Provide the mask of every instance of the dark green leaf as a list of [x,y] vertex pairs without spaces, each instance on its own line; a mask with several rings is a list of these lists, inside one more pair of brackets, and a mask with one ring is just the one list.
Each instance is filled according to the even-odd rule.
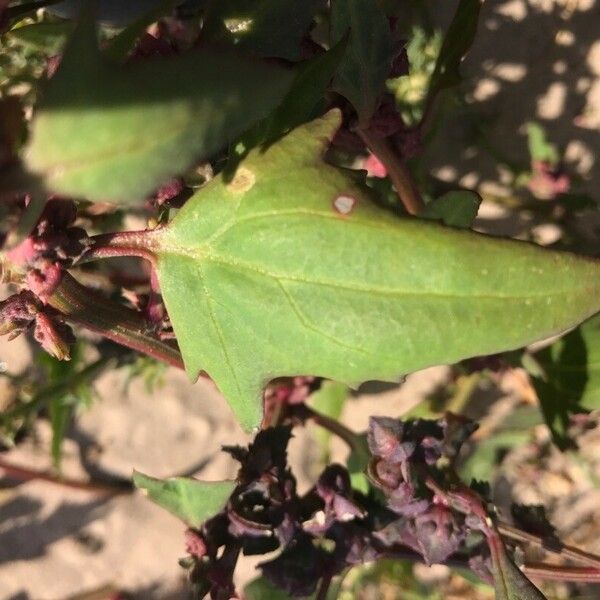
[[341,121],[335,110],[322,119],[300,127],[267,150],[250,152],[230,181],[218,176],[189,200],[169,225],[153,234],[153,246],[157,254],[160,285],[189,376],[195,378],[201,369],[209,373],[226,397],[245,428],[254,427],[262,417],[262,389],[269,379],[284,375],[309,374],[351,384],[366,380],[396,380],[402,374],[435,364],[449,364],[469,357],[515,349],[571,327],[600,309],[600,262],[519,242],[502,240],[417,219],[397,218],[372,204],[368,192],[344,172],[324,163],[319,157]]
[[236,485],[233,481],[208,482],[182,477],[162,480],[153,478],[138,472],[134,472],[133,479],[135,485],[146,492],[150,499],[176,516],[192,527],[199,527],[204,521],[218,513],[225,505]]
[[563,448],[569,445],[567,429],[571,415],[600,408],[600,317],[595,317],[550,346],[536,353],[533,357],[540,368],[533,376],[533,383],[539,397],[544,416],[558,446]]
[[426,205],[424,210],[419,215],[420,217],[432,220],[438,220],[446,225],[459,228],[469,229],[472,225],[476,217],[481,202],[481,198],[477,193],[466,190],[449,191],[442,196],[433,200]]
[[294,61],[300,59],[301,40],[307,32],[317,10],[324,4],[322,0],[255,0],[251,2],[247,0],[213,0],[208,4],[203,32],[206,39],[213,42],[226,42],[265,57],[279,57]]
[[333,0],[331,12],[331,43],[337,43],[349,34],[348,46],[334,79],[333,89],[350,101],[357,112],[361,126],[365,126],[377,108],[381,96],[385,90],[386,81],[390,73],[393,46],[389,22],[377,2],[370,0]]
[[181,0],[159,0],[157,4],[153,7],[145,14],[126,27],[112,39],[108,47],[105,51],[105,56],[110,59],[117,61],[124,60],[134,47],[137,41],[144,33],[149,26],[157,21],[162,17],[171,13]]
[[481,4],[481,0],[461,0],[445,36],[429,85],[427,105],[443,89],[454,86],[461,81],[460,64],[463,58],[473,43],[476,34]]
[[324,104],[324,97],[326,90],[345,51],[347,44],[347,39],[343,39],[330,50],[312,59],[305,61],[297,66],[296,74],[289,91],[282,102],[264,122],[265,140],[270,141],[317,116],[316,111],[320,104]]
[[231,51],[205,49],[171,58],[148,60],[124,66],[107,63],[97,48],[94,23],[88,17],[79,25],[69,43],[60,67],[50,82],[32,125],[31,139],[25,155],[25,161],[30,170],[41,177],[50,190],[67,195],[97,201],[132,202],[144,198],[167,179],[184,171],[195,161],[213,154],[280,103],[289,86],[291,74],[285,70],[248,59]]

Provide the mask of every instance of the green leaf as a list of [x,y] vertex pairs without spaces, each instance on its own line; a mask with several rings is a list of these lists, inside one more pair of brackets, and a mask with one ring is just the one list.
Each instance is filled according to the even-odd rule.
[[62,443],[74,410],[74,403],[71,397],[60,395],[51,400],[49,406],[49,410],[52,432],[51,451],[54,468],[60,471],[62,456]]
[[80,23],[68,45],[59,69],[48,85],[32,126],[31,139],[25,155],[25,163],[32,172],[42,177],[47,187],[55,192],[96,201],[133,202],[144,198],[167,179],[184,171],[193,163],[217,151],[280,103],[291,82],[290,72],[239,55],[233,51],[204,49],[173,57],[143,61],[127,65],[110,64],[100,55],[95,38],[95,24],[88,18]]
[[265,57],[278,57],[294,61],[300,59],[301,40],[307,32],[317,10],[324,4],[322,0],[255,0],[251,3],[247,0],[212,0],[207,7],[203,35],[211,42],[226,42]]
[[490,548],[492,557],[495,595],[495,600],[547,600],[545,596],[529,580],[515,564],[509,556],[502,542],[498,535],[498,540],[494,543],[490,542]]
[[265,140],[270,141],[317,116],[316,109],[323,103],[326,90],[345,51],[347,44],[347,39],[343,39],[330,50],[309,60],[300,63],[297,67],[296,74],[289,91],[282,102],[264,122]]
[[[265,577],[257,577],[245,586],[243,596],[245,600],[293,600],[286,592],[274,587]],[[323,600],[336,600],[339,596],[342,585],[342,577],[335,577],[332,581],[326,595],[324,596]],[[307,600],[316,598],[316,593],[305,599]]]
[[191,198],[168,226],[151,234],[161,288],[189,376],[194,377],[203,369],[212,377],[246,429],[255,426],[261,419],[263,386],[276,376],[303,374],[321,376],[351,385],[366,380],[396,381],[401,375],[430,365],[454,363],[465,358],[517,348],[571,327],[600,310],[600,262],[544,249],[528,243],[498,239],[417,219],[399,218],[375,206],[356,178],[323,162],[320,156],[341,122],[338,110],[297,129],[264,152],[256,149],[241,163],[231,181],[218,176]]
[[419,215],[420,217],[432,220],[438,220],[446,225],[454,227],[467,229],[471,227],[476,217],[481,202],[481,198],[477,193],[467,190],[457,190],[448,192],[442,196],[433,200],[426,205],[424,210]]
[[104,53],[107,58],[117,61],[124,60],[134,47],[137,41],[145,32],[148,27],[157,21],[162,17],[172,13],[181,0],[159,0],[157,5],[152,8],[145,14],[126,27],[113,38]]
[[547,162],[552,165],[556,165],[560,162],[560,157],[556,146],[548,141],[544,128],[539,124],[535,122],[529,122],[526,127],[527,133],[529,153],[532,160],[535,161]]
[[68,36],[73,30],[73,24],[68,22],[59,22],[55,23],[45,22],[40,22],[16,27],[6,34],[7,38],[15,41],[31,49],[43,52],[49,56],[59,53],[65,43]]
[[349,34],[348,46],[334,79],[333,89],[350,101],[357,112],[361,126],[367,126],[369,120],[377,108],[381,96],[385,90],[386,82],[390,71],[393,46],[389,22],[377,2],[370,0],[333,0],[331,11],[331,44],[337,43]]
[[144,491],[152,501],[181,519],[191,527],[199,527],[204,521],[218,513],[225,505],[237,485],[232,481],[208,482],[181,477],[162,480],[151,477],[138,472],[134,472],[133,479],[135,485]]
[[569,444],[567,430],[571,415],[600,408],[600,317],[591,319],[550,346],[536,353],[533,357],[540,368],[536,374],[532,374],[532,381],[539,398],[545,420],[552,432],[554,440],[559,447],[566,448]]
[[459,4],[445,36],[429,85],[427,105],[443,89],[456,85],[461,82],[460,65],[463,58],[473,43],[476,34],[481,4],[481,0],[460,0]]

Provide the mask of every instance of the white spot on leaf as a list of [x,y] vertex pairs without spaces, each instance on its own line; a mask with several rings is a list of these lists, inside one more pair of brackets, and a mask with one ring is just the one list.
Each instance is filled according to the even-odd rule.
[[348,195],[338,195],[334,200],[333,205],[335,210],[339,213],[343,215],[347,215],[351,213],[358,201],[353,197]]

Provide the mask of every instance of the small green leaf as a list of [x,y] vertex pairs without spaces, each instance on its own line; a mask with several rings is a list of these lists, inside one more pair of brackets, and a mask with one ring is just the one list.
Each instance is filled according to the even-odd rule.
[[184,171],[194,162],[217,151],[280,103],[289,86],[292,76],[288,71],[241,56],[233,51],[204,49],[173,57],[148,60],[126,65],[108,64],[97,48],[94,23],[88,16],[79,25],[69,42],[59,69],[48,85],[32,126],[31,139],[25,154],[25,162],[30,170],[41,177],[50,190],[70,196],[86,198],[93,201],[133,202],[144,198],[167,179]]
[[571,415],[600,408],[600,317],[591,319],[550,346],[536,353],[533,357],[539,368],[532,376],[532,381],[537,392],[545,419],[552,432],[554,440],[559,447],[566,448],[569,444],[567,430]]
[[548,141],[544,128],[539,124],[535,122],[529,122],[527,125],[527,133],[529,153],[532,160],[550,163],[552,165],[557,165],[560,159],[556,146]]
[[443,89],[456,85],[461,81],[460,64],[463,58],[473,43],[476,33],[482,0],[460,0],[459,4],[445,36],[429,85],[427,105]]
[[448,226],[467,229],[471,227],[476,217],[481,202],[481,198],[477,193],[467,190],[457,190],[448,192],[442,196],[433,200],[426,205],[424,210],[419,215],[420,217],[432,220],[438,220]]
[[265,57],[278,57],[294,61],[300,59],[301,40],[307,32],[317,10],[324,4],[322,0],[255,0],[251,2],[244,0],[211,0],[207,8],[203,32],[204,37],[212,42],[226,42]]
[[391,67],[392,49],[392,40],[389,22],[378,3],[371,0],[333,0],[331,12],[331,44],[340,42],[349,33],[348,46],[334,79],[333,89],[350,101],[357,112],[361,126],[365,126],[377,108],[380,98],[384,91]]
[[236,486],[234,481],[207,482],[183,477],[162,480],[151,477],[138,472],[134,472],[133,479],[135,485],[146,492],[149,498],[157,504],[182,520],[191,527],[198,527],[206,520],[220,511],[225,505]]
[[190,377],[205,369],[220,388],[245,428],[253,428],[262,417],[262,390],[267,381],[278,376],[305,374],[325,377],[351,385],[366,380],[397,380],[401,375],[430,365],[454,363],[465,358],[518,348],[567,329],[600,310],[600,262],[523,243],[494,238],[417,219],[395,217],[371,203],[369,192],[348,174],[323,162],[321,155],[340,123],[339,111],[297,129],[270,148],[251,152],[229,181],[219,175],[189,200],[168,226],[152,234],[161,290]]

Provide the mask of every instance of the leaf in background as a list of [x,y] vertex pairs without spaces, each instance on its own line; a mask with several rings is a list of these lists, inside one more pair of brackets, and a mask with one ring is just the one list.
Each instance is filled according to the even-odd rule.
[[191,527],[198,527],[207,519],[213,516],[223,508],[236,486],[234,481],[208,482],[181,477],[162,480],[151,477],[138,472],[134,472],[133,479],[135,486],[143,490],[152,501],[181,519]]
[[481,0],[460,0],[459,4],[445,36],[429,85],[427,105],[433,100],[441,90],[456,85],[461,81],[460,64],[463,58],[473,43],[476,34],[481,4]]
[[13,40],[23,45],[34,50],[40,51],[49,56],[58,54],[64,46],[67,38],[72,32],[74,27],[72,23],[66,22],[59,22],[55,23],[45,22],[38,22],[40,23],[29,24],[13,28],[5,35],[9,40]]
[[94,24],[89,17],[82,21],[70,40],[58,71],[49,83],[32,125],[31,139],[24,157],[27,167],[42,178],[49,190],[73,197],[84,197],[93,201],[133,202],[144,198],[167,179],[186,170],[192,163],[217,151],[280,103],[289,86],[292,74],[279,68],[248,59],[231,51],[205,49],[173,57],[143,61],[123,66],[105,62],[97,47]]
[[151,234],[161,288],[189,376],[194,377],[203,369],[214,379],[244,427],[251,428],[261,422],[263,386],[274,377],[301,374],[320,376],[352,385],[365,380],[397,380],[401,375],[430,365],[454,363],[467,357],[495,353],[519,347],[567,329],[600,310],[600,262],[515,241],[501,240],[416,219],[400,219],[376,207],[352,176],[323,162],[320,156],[341,122],[338,110],[297,129],[264,152],[256,149],[241,163],[231,181],[218,176],[191,198],[168,226]]
[[531,439],[531,429],[544,421],[538,408],[534,406],[524,406],[518,408],[509,415],[507,419],[498,426],[490,436],[479,440],[472,447],[472,452],[460,467],[459,473],[462,479],[467,482],[472,480],[487,481],[492,479],[496,468],[507,451],[525,443]]
[[270,141],[317,116],[316,111],[323,102],[326,90],[345,51],[347,44],[347,39],[343,39],[328,51],[311,59],[297,65],[296,74],[289,91],[281,103],[265,121],[261,124],[265,132],[265,140]]
[[481,197],[475,192],[467,190],[458,190],[448,192],[442,196],[430,201],[419,215],[420,217],[432,220],[438,220],[448,226],[467,229],[471,227],[477,215],[478,210],[481,203]]
[[333,0],[331,11],[331,44],[339,43],[345,36],[349,35],[348,46],[334,78],[333,89],[346,98],[354,107],[358,115],[361,126],[367,126],[369,120],[377,108],[381,96],[385,90],[386,82],[390,72],[393,48],[390,26],[387,18],[377,3],[371,0]]
[[51,400],[49,406],[49,410],[52,432],[51,451],[54,468],[60,471],[62,456],[62,445],[66,432],[74,411],[74,404],[72,398],[68,396],[60,395]]
[[527,133],[529,153],[532,160],[549,163],[554,166],[558,164],[560,160],[560,156],[554,144],[550,143],[547,139],[545,130],[541,125],[535,122],[529,122],[527,125]]
[[550,346],[545,348],[533,355],[533,359],[541,369],[536,374],[532,373],[532,381],[538,396],[547,425],[551,429],[555,443],[563,449],[570,445],[567,430],[571,415],[600,408],[600,317],[591,319]]
[[144,34],[148,27],[157,21],[162,17],[171,13],[180,4],[180,0],[159,0],[155,6],[150,7],[149,11],[130,24],[117,34],[111,41],[104,53],[107,58],[116,61],[124,60],[134,47],[138,39]]
[[277,57],[295,61],[300,58],[301,40],[307,32],[315,14],[324,4],[323,0],[256,0],[252,2],[245,0],[213,0],[208,3],[203,31],[204,38],[211,42],[226,42],[263,57]]

